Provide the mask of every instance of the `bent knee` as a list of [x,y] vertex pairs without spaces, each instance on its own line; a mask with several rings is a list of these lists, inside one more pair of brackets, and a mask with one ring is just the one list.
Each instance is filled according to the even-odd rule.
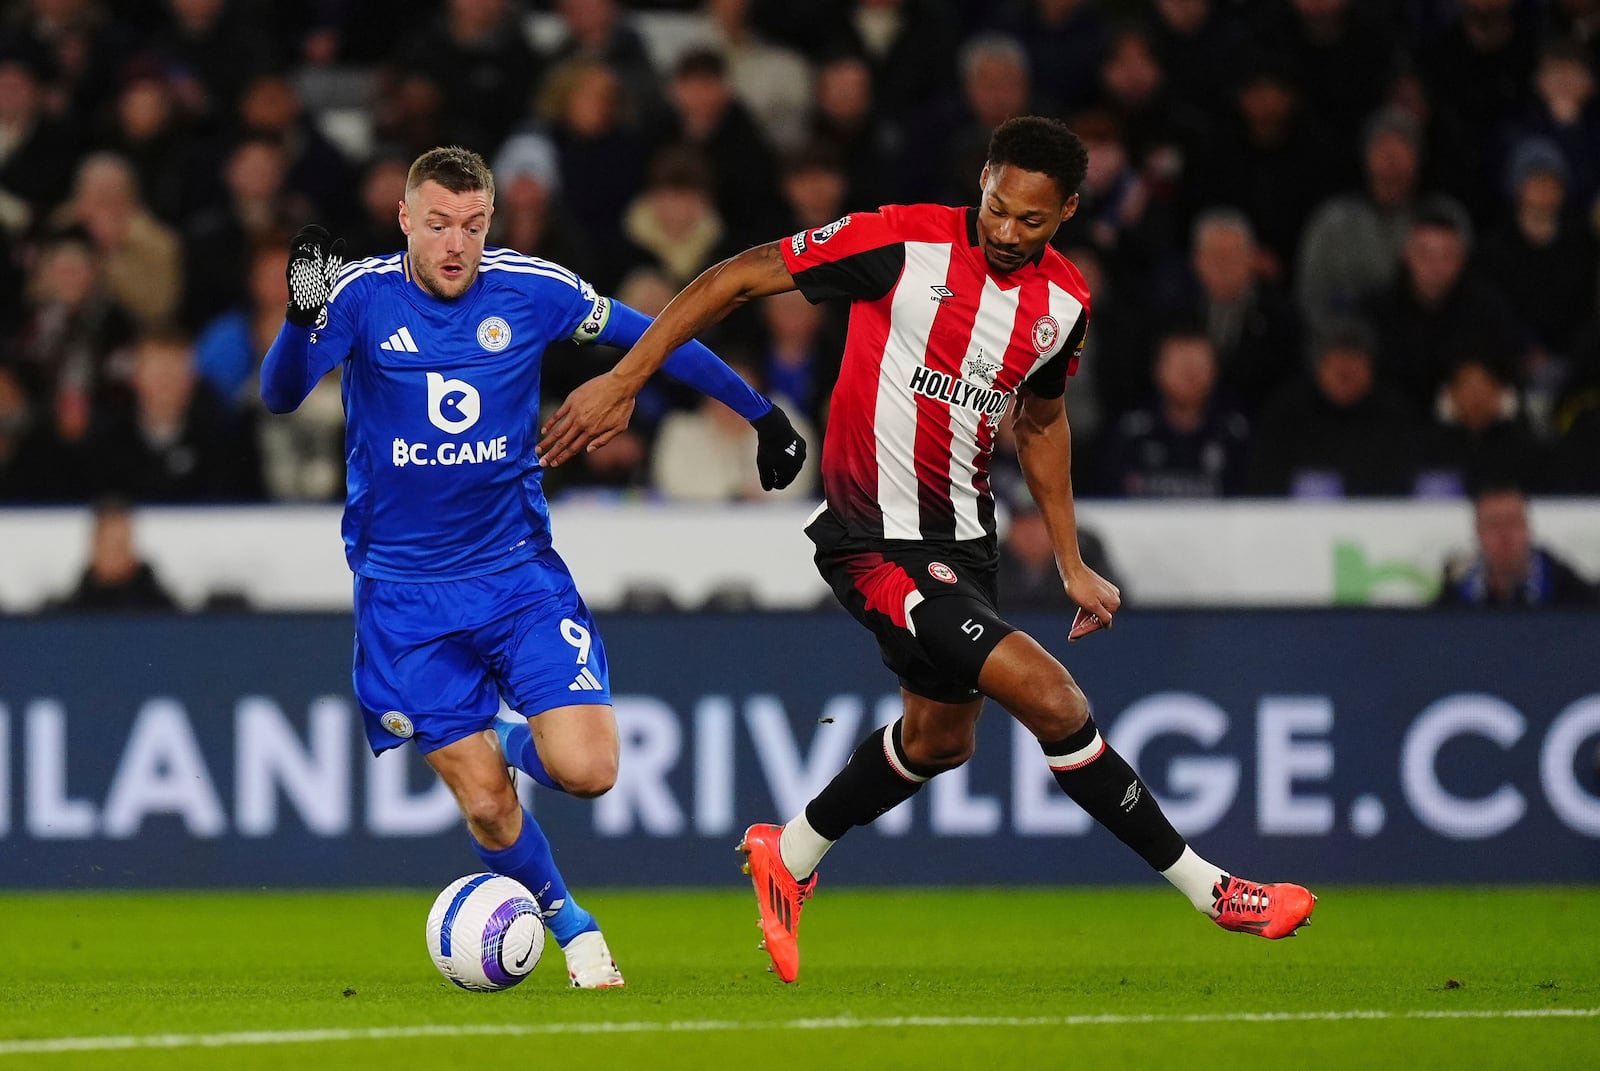
[[914,767],[941,772],[956,768],[968,761],[975,752],[975,736],[968,733],[935,733],[913,735],[903,739],[902,744],[906,758]]
[[553,777],[567,793],[580,798],[592,798],[602,795],[614,786],[618,772],[618,764],[615,756],[596,756],[549,771]]
[[462,800],[461,806],[469,825],[483,833],[492,847],[506,847],[516,839],[521,807],[520,802],[508,784],[504,791],[476,793]]
[[1055,692],[1026,722],[1041,740],[1061,740],[1085,726],[1090,714],[1087,698],[1081,689],[1069,675],[1063,673],[1063,678]]
[[956,768],[966,763],[975,752],[975,746],[969,744],[963,748],[955,746],[930,750],[924,755],[912,757],[911,761],[921,767],[943,772]]

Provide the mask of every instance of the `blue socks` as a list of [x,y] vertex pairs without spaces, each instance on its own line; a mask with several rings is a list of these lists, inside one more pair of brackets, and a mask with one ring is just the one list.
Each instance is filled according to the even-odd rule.
[[528,719],[519,714],[514,713],[508,718],[496,716],[493,724],[504,756],[509,763],[527,774],[540,784],[557,791],[564,791],[550,776],[545,769],[534,745]]
[[563,947],[579,934],[600,928],[593,917],[573,900],[555,864],[549,842],[531,815],[524,810],[522,830],[515,842],[504,850],[491,850],[472,838],[473,847],[488,869],[515,879],[532,891],[550,932]]
[[[473,839],[474,849],[489,869],[516,879],[534,893],[549,931],[563,947],[579,934],[600,928],[592,916],[571,897],[555,864],[549,842],[531,815],[524,810],[522,830],[516,842],[504,850],[489,850]],[[495,717],[494,726],[505,759],[540,784],[557,791],[564,791],[546,771],[536,749],[527,718],[513,712],[510,717]]]

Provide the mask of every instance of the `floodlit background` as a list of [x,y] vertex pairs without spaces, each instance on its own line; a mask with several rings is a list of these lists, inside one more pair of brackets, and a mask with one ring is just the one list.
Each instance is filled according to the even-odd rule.
[[[1600,824],[1596,578],[1600,568],[1600,308],[1596,278],[1600,143],[1593,2],[1384,3],[1363,0],[713,3],[35,0],[8,4],[0,40],[0,612],[0,886],[37,887],[432,884],[470,864],[449,799],[414,755],[367,756],[348,687],[350,580],[337,538],[344,465],[337,372],[291,417],[269,416],[258,401],[258,359],[281,321],[287,236],[314,219],[366,256],[402,247],[394,216],[409,160],[433,144],[464,143],[492,160],[500,189],[491,242],[553,259],[647,312],[721,256],[887,202],[971,203],[990,128],[1016,113],[1063,116],[1090,147],[1080,209],[1056,239],[1093,287],[1089,346],[1068,393],[1084,550],[1127,594],[1118,630],[1066,651],[1067,603],[1006,435],[995,458],[1006,606],[1072,666],[1114,738],[1195,841],[1248,867],[1331,881],[1593,881]],[[756,487],[750,428],[664,380],[647,388],[627,435],[547,478],[557,542],[602,620],[612,655],[625,755],[618,789],[594,805],[530,795],[583,883],[715,884],[741,822],[789,815],[832,774],[866,727],[895,716],[895,684],[813,571],[801,523],[818,498],[814,468],[779,496]],[[836,881],[1098,883],[1146,878],[1043,781],[1030,743],[995,712],[976,760],[861,836],[874,850],[838,853]],[[803,423],[819,456],[847,313],[787,294],[729,318],[706,341]],[[1509,614],[1477,609],[1496,544],[1535,567]],[[557,346],[544,359],[544,407],[619,355]],[[1473,492],[1511,485],[1530,497],[1495,529],[1474,513]]]

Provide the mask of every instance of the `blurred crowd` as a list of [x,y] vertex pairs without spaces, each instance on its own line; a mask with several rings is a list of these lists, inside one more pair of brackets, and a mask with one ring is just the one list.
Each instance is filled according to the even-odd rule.
[[[715,0],[629,4],[579,0],[10,0],[0,13],[0,503],[81,502],[111,494],[135,502],[338,501],[343,489],[342,417],[336,372],[290,417],[268,417],[257,399],[257,365],[282,319],[287,238],[304,222],[322,222],[361,257],[403,248],[395,214],[410,159],[437,143],[480,150],[498,175],[491,243],[559,261],[640,310],[654,314],[697,272],[738,249],[888,202],[973,203],[989,130],[1013,114],[1062,116],[1090,149],[1080,207],[1056,241],[1090,281],[1094,304],[1082,371],[1069,389],[1078,494],[1112,496],[1460,496],[1492,483],[1537,494],[1600,493],[1600,97],[1600,0]],[[722,501],[758,498],[749,426],[665,381],[646,392],[628,434],[549,477],[548,491]],[[786,295],[740,312],[705,341],[819,436],[841,350],[845,310]],[[556,347],[544,366],[547,405],[619,355]],[[1000,458],[995,484],[1024,513],[1028,504]],[[791,493],[815,493],[811,473]]]

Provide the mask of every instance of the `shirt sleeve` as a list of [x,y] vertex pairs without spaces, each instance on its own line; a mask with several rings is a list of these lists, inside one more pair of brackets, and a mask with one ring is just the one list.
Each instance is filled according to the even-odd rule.
[[272,413],[287,413],[297,408],[321,378],[347,358],[353,346],[359,297],[358,274],[347,274],[338,279],[317,323],[308,330],[285,321],[263,360],[260,373],[263,402]]
[[325,307],[327,321],[318,323],[314,329],[312,340],[314,352],[320,350],[313,360],[323,365],[313,383],[342,362],[352,350],[358,327],[358,312],[372,277],[363,278],[358,274],[346,274],[336,281]]
[[[772,403],[748,385],[743,378],[700,342],[691,339],[672,351],[661,365],[660,371],[719,400],[748,420],[756,420],[772,409]],[[606,304],[607,315],[597,317],[601,326],[593,341],[628,349],[637,343],[652,322],[650,318],[613,298],[600,298]],[[589,321],[579,328],[586,331]]]
[[801,293],[812,303],[834,298],[872,301],[886,296],[903,273],[906,247],[882,213],[853,213],[823,227],[801,231],[780,243],[782,256]]
[[592,285],[574,274],[572,278],[576,288],[567,304],[561,324],[564,329],[556,332],[556,337],[582,344],[594,343],[605,331],[610,321],[612,309],[612,299],[598,293]]
[[1065,342],[1055,355],[1024,381],[1024,386],[1035,396],[1046,398],[1060,397],[1065,391],[1067,377],[1076,374],[1086,337],[1088,314],[1086,309],[1080,313],[1077,321]]

